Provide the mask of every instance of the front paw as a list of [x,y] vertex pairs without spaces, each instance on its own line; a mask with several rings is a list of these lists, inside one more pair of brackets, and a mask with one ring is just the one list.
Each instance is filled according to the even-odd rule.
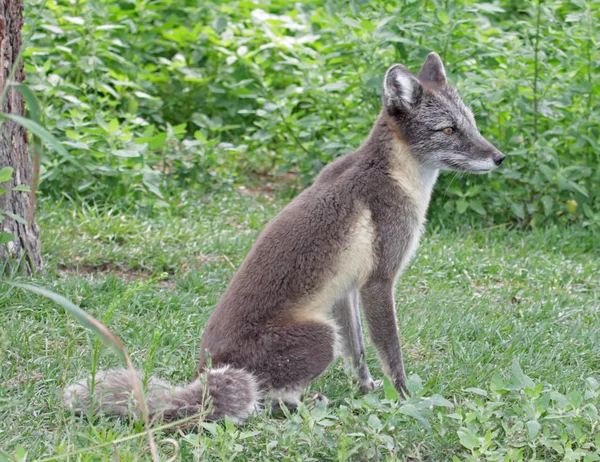
[[317,406],[317,404],[322,403],[323,403],[326,408],[329,404],[329,399],[321,393],[314,391],[315,392],[310,392],[305,398],[305,402],[307,406],[311,409]]
[[373,380],[372,378],[360,384],[360,392],[364,394],[370,393],[383,385],[383,380]]
[[406,400],[410,398],[411,394],[407,386],[407,380],[405,376],[402,377],[402,378],[397,381],[394,382],[394,386],[395,388],[398,392],[402,400]]

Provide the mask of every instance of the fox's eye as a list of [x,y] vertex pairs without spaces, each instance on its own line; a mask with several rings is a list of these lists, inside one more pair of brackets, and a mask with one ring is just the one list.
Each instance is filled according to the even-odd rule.
[[450,135],[454,133],[455,130],[451,127],[447,127],[442,130],[444,134]]

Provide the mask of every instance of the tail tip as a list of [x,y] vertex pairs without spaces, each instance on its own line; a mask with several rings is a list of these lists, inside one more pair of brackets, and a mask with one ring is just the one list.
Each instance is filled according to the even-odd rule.
[[83,383],[79,382],[68,386],[65,388],[63,396],[63,401],[66,408],[70,410],[76,410],[80,408],[82,402],[89,398],[89,392],[87,387]]
[[210,370],[207,376],[207,385],[208,391],[211,397],[213,409],[213,417],[219,417],[228,416],[234,420],[243,421],[253,413],[258,410],[259,398],[260,400],[258,383],[253,375],[245,370],[232,368],[228,366]]

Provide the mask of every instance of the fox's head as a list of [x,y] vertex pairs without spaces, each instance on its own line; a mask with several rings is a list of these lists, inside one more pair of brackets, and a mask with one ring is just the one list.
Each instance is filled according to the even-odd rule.
[[412,152],[421,164],[438,169],[464,171],[474,173],[486,173],[498,167],[506,157],[479,133],[472,111],[464,105],[455,88],[448,84],[443,63],[437,53],[430,53],[417,77],[412,74],[402,65],[394,65],[387,72],[384,79],[383,94],[384,109],[395,130],[409,146]]

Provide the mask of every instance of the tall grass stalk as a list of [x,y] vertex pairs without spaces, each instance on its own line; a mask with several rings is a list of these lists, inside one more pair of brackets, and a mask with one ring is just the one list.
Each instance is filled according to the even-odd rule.
[[[6,284],[15,287],[49,298],[61,306],[83,326],[87,328],[118,354],[125,361],[130,377],[138,407],[143,418],[152,458],[154,462],[159,462],[157,449],[150,423],[148,409],[144,397],[141,384],[138,378],[136,371],[124,346],[120,340],[110,329],[64,297],[46,289],[29,284],[25,284],[8,281],[2,281]],[[95,354],[94,363],[98,362]],[[94,390],[94,383],[92,383],[91,390]]]

